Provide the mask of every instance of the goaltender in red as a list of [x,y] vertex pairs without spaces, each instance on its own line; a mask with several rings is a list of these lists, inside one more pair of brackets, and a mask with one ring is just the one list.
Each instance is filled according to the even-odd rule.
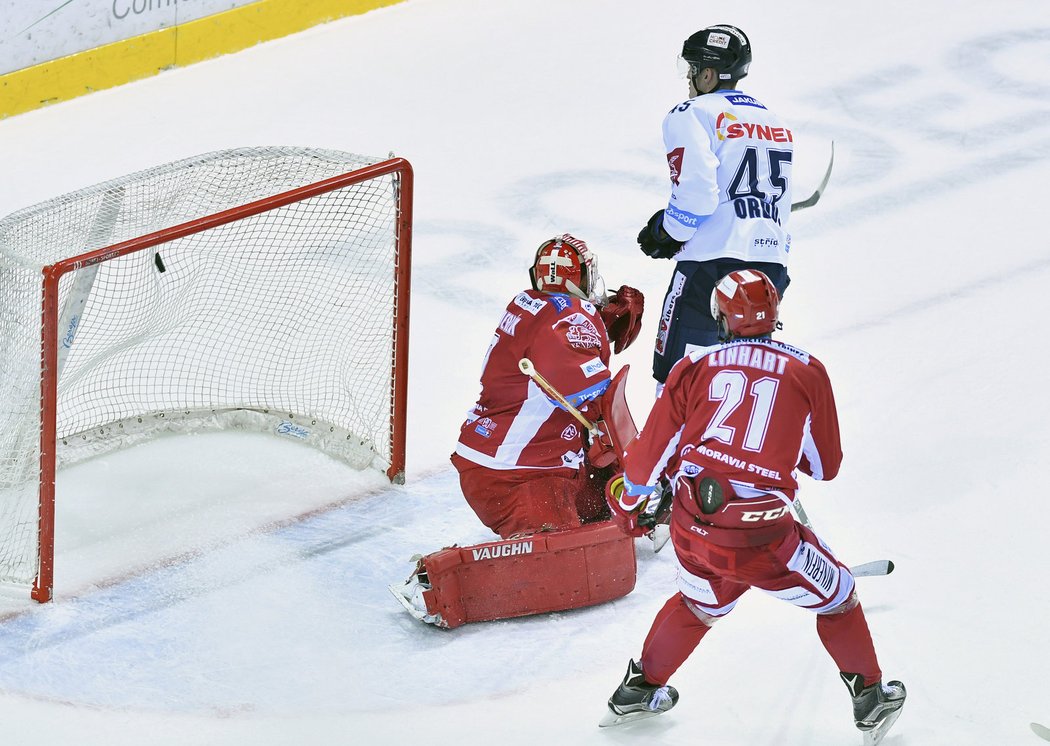
[[[633,590],[636,574],[634,540],[613,523],[605,498],[605,481],[617,471],[620,449],[613,445],[611,431],[626,433],[617,442],[623,444],[636,432],[622,396],[626,366],[614,378],[609,368],[611,352],[620,353],[634,341],[640,331],[644,300],[640,291],[624,285],[608,296],[595,254],[584,241],[566,233],[541,243],[530,267],[531,287],[515,295],[501,316],[484,355],[480,397],[463,424],[452,461],[458,471],[464,497],[483,523],[504,540],[470,547],[450,547],[422,558],[406,584],[390,587],[397,599],[418,619],[447,629],[465,623],[588,606],[622,596]],[[564,401],[553,397],[519,367],[526,358]],[[595,437],[584,422],[596,423],[602,435]]]

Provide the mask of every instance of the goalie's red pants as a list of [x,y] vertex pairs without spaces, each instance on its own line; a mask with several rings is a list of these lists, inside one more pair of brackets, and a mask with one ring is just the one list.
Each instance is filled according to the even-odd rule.
[[600,485],[589,479],[585,468],[575,469],[542,470],[532,469],[495,470],[480,466],[454,453],[450,459],[459,472],[461,489],[468,503],[484,524],[504,539],[520,533],[576,528],[586,522],[607,517],[604,497],[604,484]]
[[[643,646],[641,661],[645,677],[650,683],[663,685],[690,655],[715,621],[732,610],[740,596],[754,586],[776,597],[817,613],[816,624],[818,636],[840,671],[862,675],[866,685],[880,680],[882,675],[863,610],[855,594],[852,575],[811,530],[799,524],[785,537],[767,545],[741,548],[718,546],[695,536],[683,535],[682,524],[672,521],[672,540],[679,563],[679,592],[669,599],[657,615]],[[771,655],[775,650],[775,642],[769,640]]]

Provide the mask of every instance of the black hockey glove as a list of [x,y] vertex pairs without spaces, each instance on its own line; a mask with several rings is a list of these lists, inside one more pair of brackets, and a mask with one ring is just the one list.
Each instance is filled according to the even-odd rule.
[[654,214],[638,235],[637,240],[643,253],[650,257],[660,259],[668,259],[673,257],[679,250],[684,242],[673,239],[663,228],[662,219],[665,211],[661,209]]

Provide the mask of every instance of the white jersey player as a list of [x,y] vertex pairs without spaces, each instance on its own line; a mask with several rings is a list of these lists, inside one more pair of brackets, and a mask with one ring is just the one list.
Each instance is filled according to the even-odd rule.
[[[702,261],[726,257],[747,261],[787,264],[790,237],[785,227],[790,211],[790,168],[792,160],[793,134],[771,111],[753,97],[736,90],[719,90],[687,100],[672,109],[664,119],[663,130],[673,185],[669,203],[663,214],[663,228],[671,237],[684,243],[675,257],[678,261]],[[683,169],[687,158],[694,158],[699,162]]]
[[746,76],[752,59],[750,42],[743,32],[732,26],[718,24],[695,33],[684,42],[681,61],[689,82],[689,99],[673,107],[664,119],[663,132],[671,182],[670,198],[666,208],[656,212],[637,238],[644,253],[655,258],[673,258],[678,262],[664,301],[654,352],[653,376],[662,384],[676,361],[694,349],[717,343],[717,331],[707,309],[714,283],[732,270],[758,269],[771,279],[782,297],[789,282],[786,265],[791,241],[786,226],[790,215],[793,133],[782,121],[760,101],[736,88],[739,80]]

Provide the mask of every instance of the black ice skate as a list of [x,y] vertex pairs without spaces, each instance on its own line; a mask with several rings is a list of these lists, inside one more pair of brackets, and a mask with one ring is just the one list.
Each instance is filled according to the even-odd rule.
[[899,716],[906,697],[906,689],[901,681],[891,681],[885,684],[879,682],[863,687],[863,677],[858,674],[841,673],[840,675],[850,690],[853,702],[855,726],[864,734],[864,746],[877,746],[885,737]]
[[643,676],[640,664],[631,659],[623,681],[608,701],[608,710],[599,723],[599,727],[607,727],[655,716],[671,709],[677,702],[679,698],[677,690],[670,686],[659,686],[648,683]]

